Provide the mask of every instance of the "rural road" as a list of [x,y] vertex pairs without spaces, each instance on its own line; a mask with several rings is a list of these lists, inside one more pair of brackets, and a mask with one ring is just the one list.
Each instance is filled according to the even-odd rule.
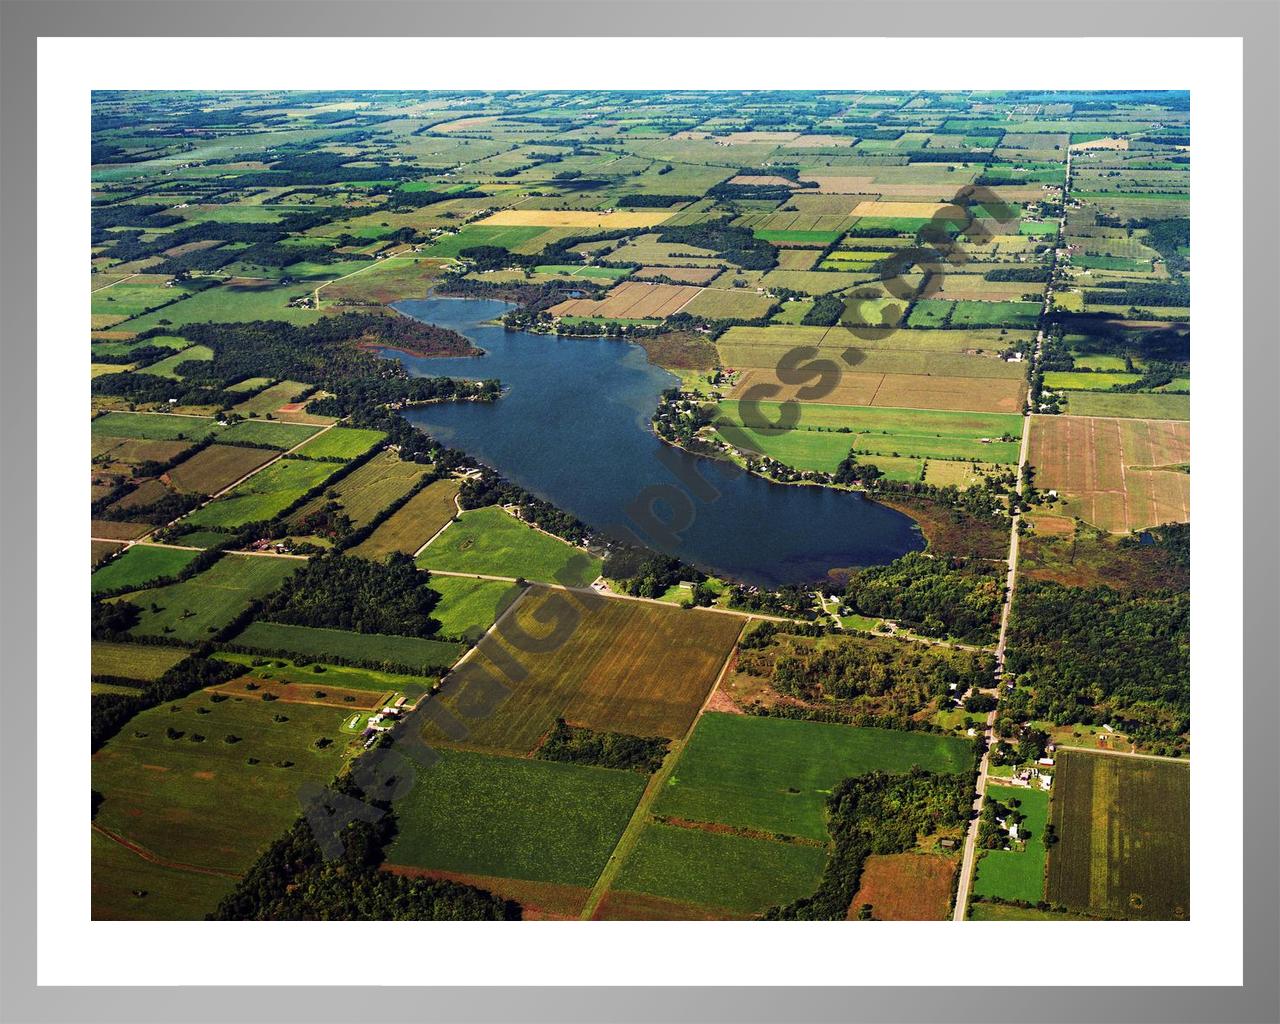
[[[976,842],[989,765],[990,752],[998,709],[987,714],[983,735],[985,747],[979,766],[971,817],[966,833],[953,913],[953,921],[965,921],[977,858]],[[998,695],[1004,678],[1008,628],[1016,583],[1019,552],[1020,512],[1011,517],[1011,526],[1005,601],[1001,611],[1000,628],[995,652],[996,662],[994,695]],[[1015,486],[1017,497],[1023,494],[1023,475],[1027,460],[1034,410],[1028,409],[1022,434]],[[1065,229],[1066,203],[1070,185],[1070,155],[1068,151],[1063,193],[1063,212],[1059,219],[1059,239]],[[1033,371],[1040,361],[1045,332],[1041,328],[1037,333],[1028,371]],[[1051,270],[1050,285],[1046,290],[1042,318],[1050,311],[1053,295]]]

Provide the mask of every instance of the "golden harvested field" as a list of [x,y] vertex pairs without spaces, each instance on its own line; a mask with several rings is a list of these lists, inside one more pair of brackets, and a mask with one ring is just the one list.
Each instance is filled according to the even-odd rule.
[[[923,374],[844,371],[833,391],[817,399],[802,399],[823,404],[871,406],[959,411],[1015,413],[1022,411],[1025,395],[1025,382],[1020,379],[967,377]],[[737,386],[729,393],[731,398],[741,398],[748,389],[759,384],[767,384],[776,389],[768,395],[770,401],[784,401],[798,397],[804,385],[782,383],[774,370],[754,368],[742,371]]]
[[1190,475],[1176,467],[1190,464],[1190,431],[1188,422],[1067,416],[1036,417],[1031,425],[1029,458],[1036,471],[1035,482],[1040,491],[1057,490],[1064,501],[1059,510],[1114,533],[1132,532],[1169,522],[1190,522]]
[[818,259],[820,253],[814,250],[798,249],[783,249],[778,252],[778,268],[783,270],[806,271],[810,270]]
[[850,905],[849,919],[857,919],[860,906],[870,905],[874,920],[893,921],[945,920],[950,909],[952,881],[958,863],[955,858],[931,854],[903,853],[869,856],[864,865],[859,888]]
[[678,311],[697,295],[701,289],[693,286],[626,282],[610,290],[602,300],[571,299],[550,308],[549,312],[557,316],[569,316],[636,319],[666,317]]
[[930,218],[949,207],[947,203],[924,201],[919,202],[871,200],[859,202],[852,211],[854,216],[861,217]]
[[770,296],[745,289],[705,288],[685,305],[684,310],[692,315],[715,319],[734,319],[751,320],[764,316],[775,302]]
[[[550,624],[567,623],[565,642],[537,652],[520,651],[490,635],[478,647],[475,669],[457,671],[445,681],[441,699],[452,709],[469,688],[465,672],[482,668],[502,679],[511,692],[492,714],[470,719],[467,747],[521,754],[534,750],[558,717],[593,730],[619,732],[640,736],[683,737],[711,689],[746,620],[734,615],[533,587],[496,634],[513,636],[519,628],[532,637],[546,637]],[[518,681],[495,668],[489,653],[518,661],[528,674]],[[430,724],[426,735],[433,741],[447,738]]]
[[457,479],[443,479],[432,482],[414,496],[380,525],[370,536],[350,550],[349,554],[379,560],[396,551],[413,555],[459,512],[454,500],[461,486]]
[[569,227],[576,228],[632,228],[658,225],[673,216],[671,210],[654,210],[627,212],[610,212],[574,210],[551,210],[509,209],[500,211],[475,223],[480,226]]
[[678,283],[696,285],[706,285],[719,276],[722,271],[719,267],[672,267],[648,266],[641,268],[631,275],[631,280],[647,280],[652,278],[663,277]]
[[1045,285],[1039,282],[997,282],[984,280],[981,274],[949,274],[938,280],[938,289],[929,291],[929,297],[942,300],[1009,301],[1020,301],[1027,295],[1043,296]]

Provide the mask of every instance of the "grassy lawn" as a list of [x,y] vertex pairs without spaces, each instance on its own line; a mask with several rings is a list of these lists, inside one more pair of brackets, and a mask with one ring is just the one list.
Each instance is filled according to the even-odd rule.
[[92,574],[91,581],[91,592],[96,593],[130,587],[144,586],[154,580],[174,576],[202,553],[198,551],[157,547],[145,545],[136,545],[114,560]]
[[982,853],[978,861],[973,890],[975,896],[991,896],[1034,903],[1044,900],[1046,853],[1044,842],[1045,826],[1048,820],[1049,794],[1037,788],[988,785],[987,795],[1008,806],[1011,800],[1022,801],[1018,809],[1027,817],[1022,827],[1031,833],[1024,850],[992,850]]
[[742,915],[757,915],[770,907],[814,893],[828,858],[825,849],[819,846],[778,842],[653,823],[646,826],[637,844],[613,883],[616,890],[641,892],[681,902],[717,907]]
[[594,883],[627,824],[646,783],[640,773],[587,767],[566,763],[499,757],[441,748],[438,761],[428,767],[416,766],[416,784],[395,806],[401,830],[386,854],[390,863],[463,872],[589,886]]
[[126,599],[142,608],[139,624],[131,631],[139,635],[165,636],[186,643],[199,643],[229,624],[253,600],[273,593],[302,563],[298,560],[234,555],[225,555],[209,569],[188,579],[166,586],[138,591],[128,595]]
[[417,560],[420,566],[430,569],[523,578],[541,582],[557,582],[565,585],[584,586],[599,576],[602,562],[561,540],[538,531],[518,521],[500,508],[491,506],[462,513],[456,522],[436,538]]
[[832,788],[842,779],[875,770],[901,773],[916,765],[936,772],[964,772],[972,762],[971,744],[962,740],[919,732],[904,732],[793,720],[707,712],[702,717],[654,807],[656,813],[693,820],[719,823],[823,841],[827,838],[825,802]]

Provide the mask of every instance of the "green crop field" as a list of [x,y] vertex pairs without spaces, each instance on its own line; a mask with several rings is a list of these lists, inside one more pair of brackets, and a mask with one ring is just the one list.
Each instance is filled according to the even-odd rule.
[[196,510],[185,521],[196,526],[237,528],[250,523],[273,519],[315,486],[321,483],[339,468],[337,464],[285,458],[271,464],[216,500]]
[[220,440],[229,443],[245,444],[284,450],[294,448],[317,433],[321,428],[311,425],[262,420],[244,420],[229,427],[221,434]]
[[637,844],[615,878],[614,891],[643,893],[682,903],[702,905],[729,912],[729,916],[755,916],[770,908],[814,893],[828,858],[822,846],[780,842],[653,823],[646,825]]
[[501,509],[493,506],[465,512],[424,550],[418,559],[418,565],[429,569],[511,577],[576,586],[585,586],[600,575],[601,560],[557,538],[540,532],[518,521]]
[[260,416],[277,412],[281,407],[292,402],[300,395],[311,389],[311,385],[296,381],[284,380],[256,392],[233,407],[232,411],[246,417],[256,414]]
[[966,773],[972,764],[972,746],[965,740],[918,732],[902,732],[805,721],[707,712],[701,719],[654,807],[655,813],[823,841],[827,840],[825,801],[835,783],[845,778],[876,770],[901,773],[916,765],[935,772]]
[[501,757],[440,748],[437,761],[429,766],[415,764],[416,780],[411,790],[394,805],[401,830],[386,853],[389,863],[477,874],[588,886],[595,882],[634,810],[647,781],[640,773],[579,766],[575,764]]
[[363,454],[386,437],[384,432],[377,430],[342,427],[332,427],[299,448],[297,454],[315,459],[334,459],[346,461]]
[[1101,417],[1190,420],[1190,395],[1139,393],[1110,394],[1087,392],[1073,392],[1068,397],[1068,411],[1071,415]]
[[315,286],[304,282],[283,285],[255,281],[251,283],[232,283],[217,285],[173,304],[128,321],[128,330],[141,332],[152,328],[210,322],[235,322],[261,320],[281,320],[296,324],[314,323],[324,315],[317,310],[290,306],[290,301],[308,296]]
[[1041,303],[1018,301],[986,302],[965,300],[956,302],[951,312],[950,324],[963,327],[1011,327],[1030,328],[1035,326],[1041,313]]
[[1190,868],[1190,769],[1187,764],[1059,750],[1051,817],[1059,838],[1049,857],[1048,896],[1052,902],[1105,916],[1157,920],[1185,920],[1189,918]]
[[1048,820],[1049,793],[1035,787],[1009,787],[988,784],[987,796],[1009,806],[1011,800],[1020,801],[1019,811],[1027,816],[1023,826],[1030,834],[1023,850],[990,850],[982,852],[977,864],[973,890],[975,896],[999,897],[1007,900],[1037,903],[1044,899],[1046,854],[1045,827]]
[[143,859],[136,853],[100,832],[93,831],[91,841],[91,911],[93,920],[202,920],[234,887],[236,879],[229,874],[213,874],[163,866]]
[[1049,371],[1044,374],[1044,385],[1051,389],[1106,391],[1121,385],[1131,384],[1141,379],[1141,375],[1136,373],[1112,372],[1099,373],[1066,371]]
[[183,375],[176,372],[176,367],[186,362],[193,361],[202,362],[212,360],[214,353],[210,347],[203,345],[193,345],[188,348],[141,368],[136,372],[162,376],[177,380]]
[[380,452],[292,514],[289,519],[291,526],[299,529],[307,517],[335,502],[350,519],[352,527],[358,529],[364,527],[384,509],[410,492],[427,471],[427,467],[413,462],[402,461],[397,453],[388,449]]
[[425,638],[359,633],[351,631],[259,621],[251,623],[231,640],[235,644],[264,652],[313,658],[322,661],[328,658],[378,665],[403,666],[429,674],[453,664],[464,650],[459,645]]
[[339,690],[348,689],[382,693],[400,692],[412,702],[428,691],[436,679],[431,676],[417,676],[364,668],[330,664],[309,660],[294,660],[220,650],[214,656],[221,660],[245,666],[246,674],[255,678],[327,687]]
[[[833,472],[850,450],[888,456],[969,460],[1010,465],[1017,463],[1024,417],[1011,414],[956,412],[803,403],[796,429],[764,433],[754,427],[784,422],[781,404],[774,402],[758,402],[745,433],[763,453],[795,467]],[[744,411],[739,401],[722,401],[718,407],[731,424],[740,424]],[[1015,440],[1001,441],[1005,435]]]
[[105,642],[94,642],[91,647],[91,674],[95,677],[111,677],[149,682],[157,679],[169,669],[189,656],[190,652],[186,649],[155,645]]
[[95,593],[143,586],[154,580],[175,576],[201,553],[197,551],[142,545],[135,545],[111,562],[94,572],[91,578],[91,591]]
[[457,258],[463,249],[485,246],[492,246],[512,249],[530,241],[545,233],[548,229],[544,227],[528,226],[483,226],[469,225],[456,234],[438,239],[424,251],[424,255],[437,258]]
[[412,497],[399,509],[380,524],[368,538],[349,550],[348,554],[380,560],[395,551],[413,555],[458,513],[455,499],[460,487],[459,480],[447,478],[433,481]]
[[106,436],[155,440],[189,439],[198,440],[221,429],[214,419],[184,415],[117,412],[108,412],[91,420],[91,432],[93,437]]
[[436,576],[431,579],[431,588],[442,595],[431,616],[441,622],[441,635],[475,637],[484,633],[502,612],[520,593],[515,585],[499,581],[483,580],[461,577]]
[[124,598],[141,609],[139,623],[131,632],[144,636],[164,636],[183,643],[195,644],[208,639],[242,612],[252,600],[266,596],[278,588],[301,564],[298,560],[228,554],[207,570],[180,582],[130,593]]
[[[199,691],[184,698],[141,712],[93,758],[92,787],[104,797],[93,823],[167,861],[226,872],[244,872],[266,845],[279,836],[299,815],[298,787],[305,781],[327,784],[343,762],[345,747],[340,731],[344,710],[234,698],[218,701]],[[133,855],[129,865],[109,861],[102,874],[116,879],[116,887],[145,888],[128,869],[135,861],[143,879],[152,872],[141,857]],[[153,895],[163,906],[167,886]],[[139,907],[136,916],[153,916],[153,911]]]

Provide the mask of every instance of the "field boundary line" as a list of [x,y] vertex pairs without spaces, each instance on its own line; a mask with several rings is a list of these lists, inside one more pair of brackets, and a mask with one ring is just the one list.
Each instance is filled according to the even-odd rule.
[[1063,745],[1059,744],[1055,747],[1058,752],[1067,751],[1105,756],[1134,758],[1180,764],[1190,768],[1190,758],[1174,757],[1136,752]]
[[141,271],[133,273],[95,289],[91,289],[91,294],[107,289],[115,285],[131,279],[140,275]]
[[239,880],[244,877],[239,873],[224,869],[214,868],[186,863],[165,858],[138,843],[95,823],[91,823],[92,830],[136,855],[143,860],[170,869]]
[[638,842],[641,834],[648,822],[649,810],[672,773],[698,723],[734,660],[738,644],[751,620],[749,616],[743,624],[718,673],[684,735],[673,742],[661,767],[651,777],[637,804],[633,814],[590,892],[579,919],[591,920],[604,898],[612,888],[613,881]]

